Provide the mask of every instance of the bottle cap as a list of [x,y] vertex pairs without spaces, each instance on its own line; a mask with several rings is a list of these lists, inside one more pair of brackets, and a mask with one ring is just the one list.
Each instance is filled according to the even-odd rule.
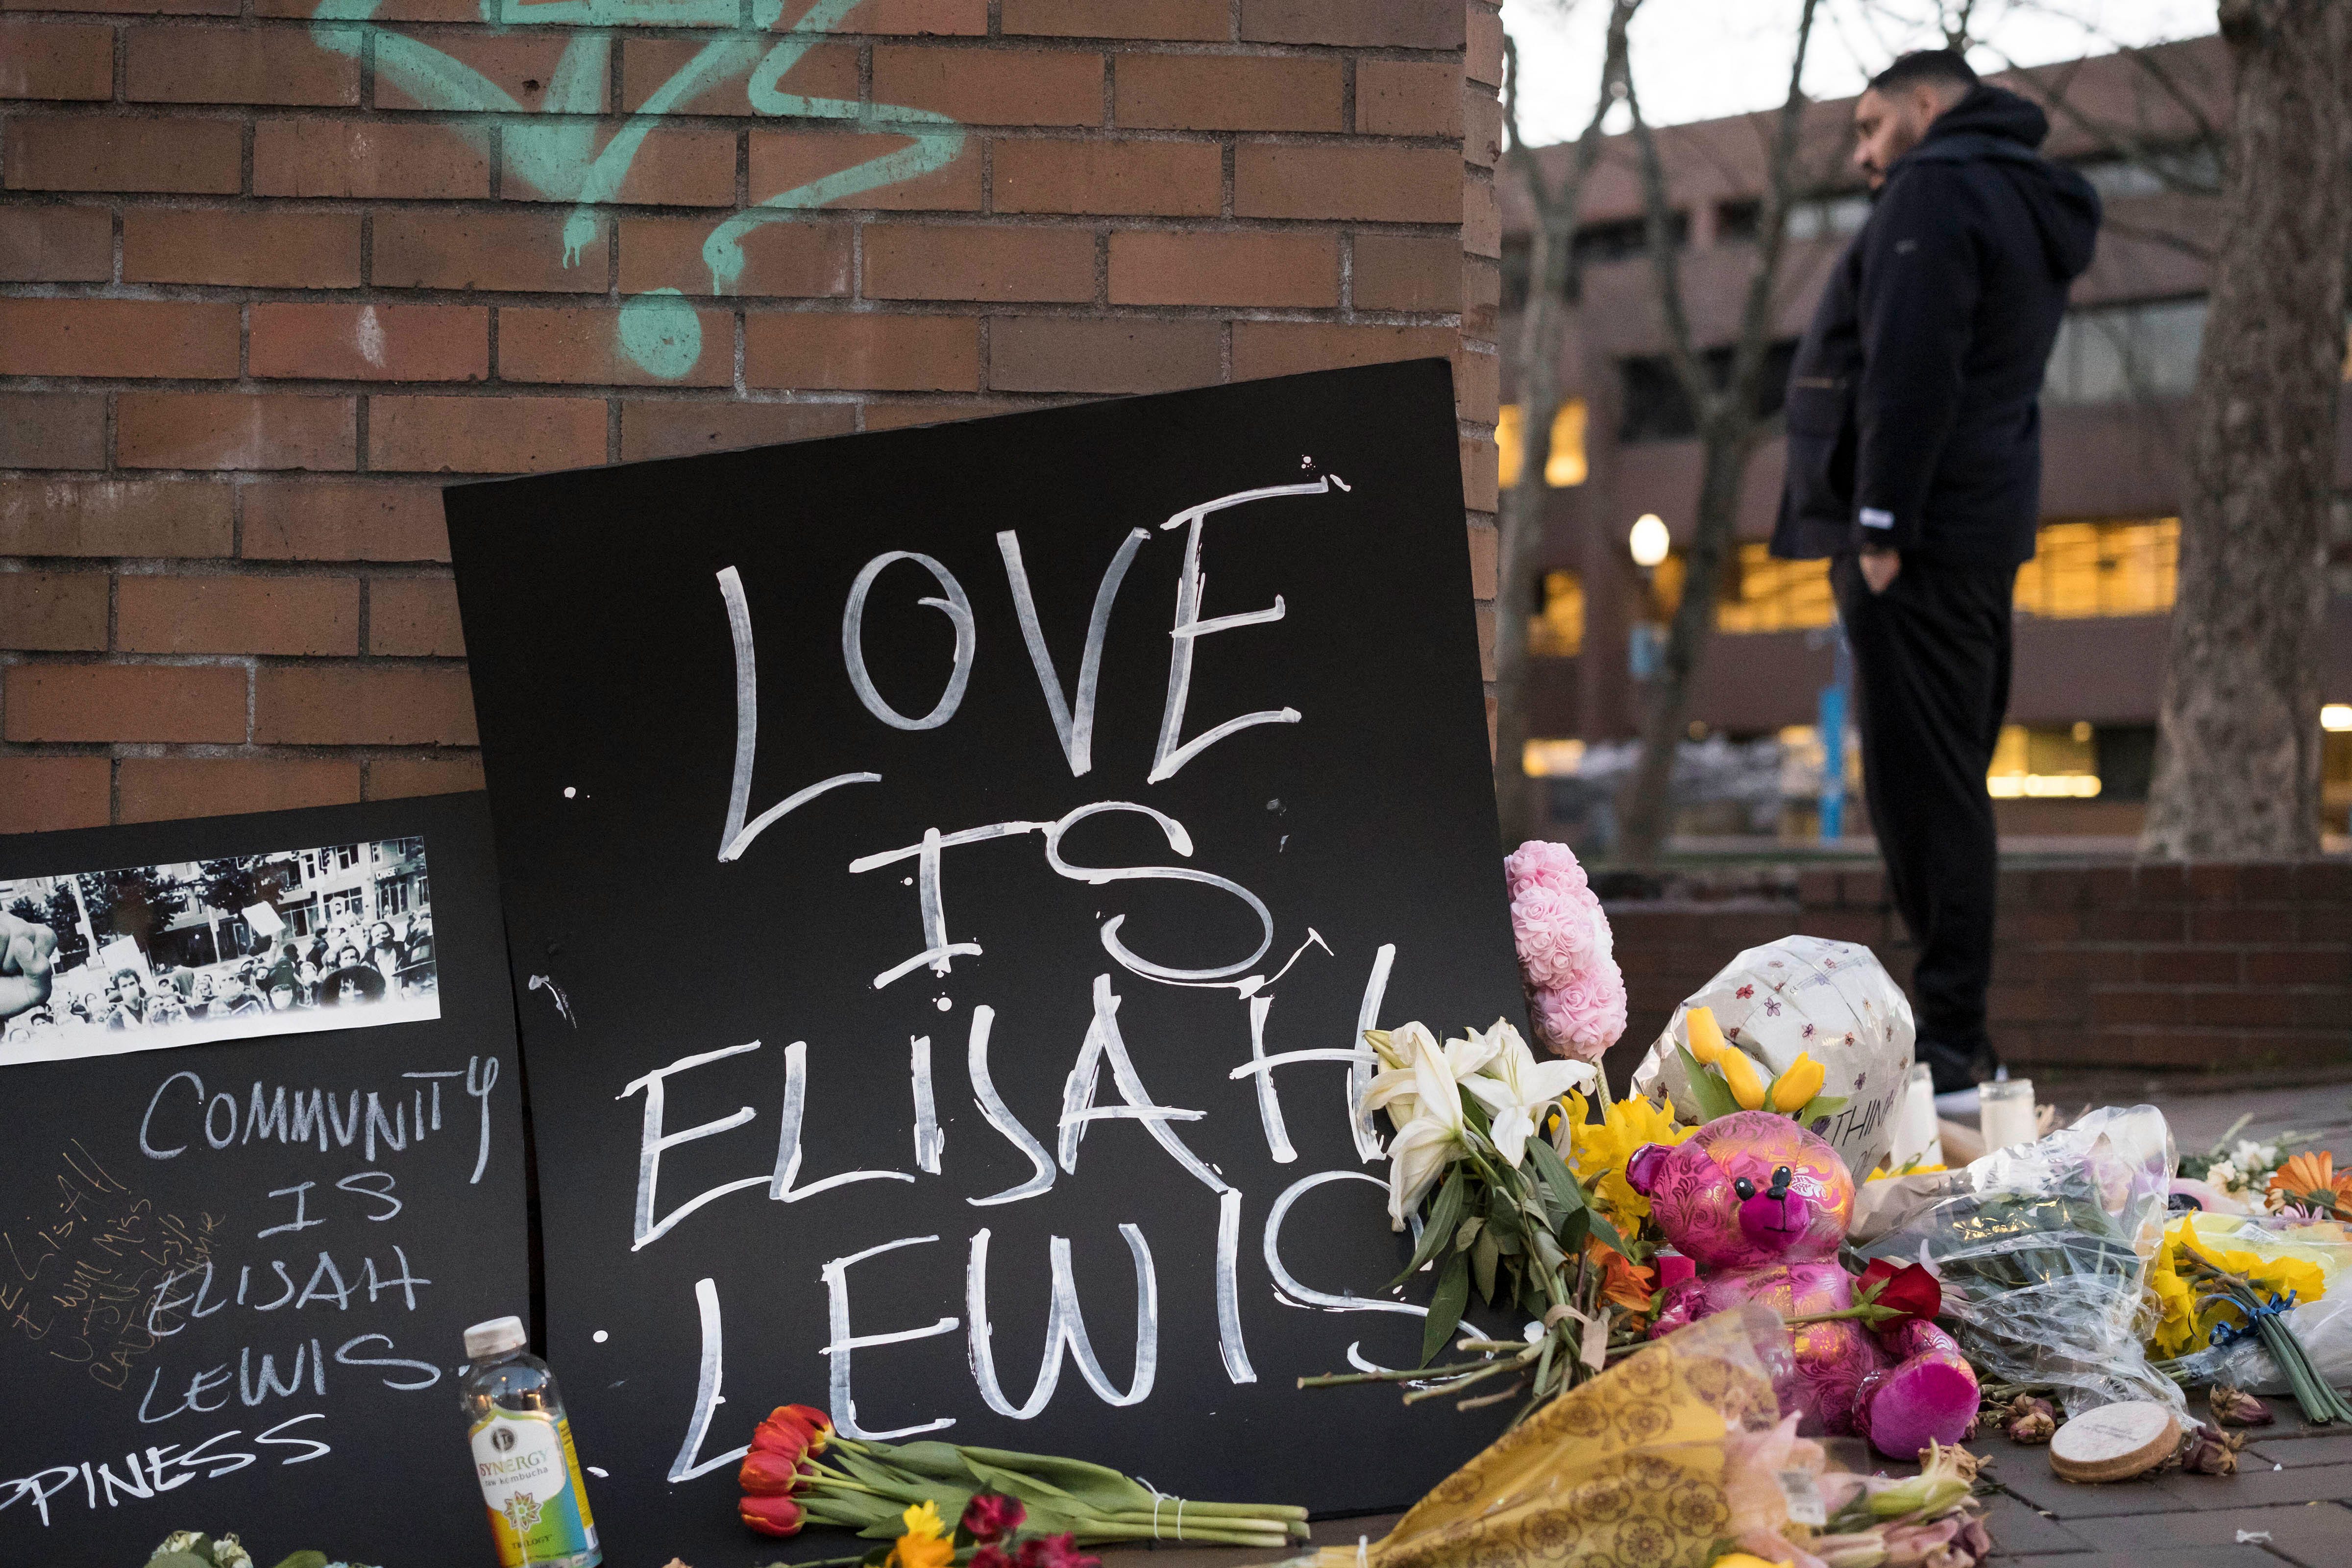
[[478,1360],[523,1348],[529,1342],[524,1322],[519,1317],[508,1316],[492,1320],[468,1327],[464,1333],[465,1350],[469,1360]]

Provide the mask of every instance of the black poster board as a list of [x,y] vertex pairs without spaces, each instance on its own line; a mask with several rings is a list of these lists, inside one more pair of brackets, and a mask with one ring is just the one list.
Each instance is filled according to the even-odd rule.
[[[0,911],[43,890],[61,900],[50,1001],[0,1020],[0,1561],[14,1568],[82,1568],[140,1563],[173,1530],[239,1532],[263,1563],[305,1547],[391,1568],[487,1561],[491,1546],[457,1397],[466,1325],[528,1309],[530,1286],[518,1062],[487,810],[479,794],[0,838]],[[364,932],[381,914],[403,940],[385,982],[393,1022],[152,1047],[140,1029],[86,1031],[68,1016],[71,1037],[130,1053],[13,1062],[8,1040],[33,1014],[68,1015],[93,946],[142,968],[148,1029],[166,997],[226,996],[241,953],[262,952],[265,978],[288,943],[349,923]],[[158,899],[108,904],[109,879],[74,876],[144,868]],[[241,909],[264,901],[288,923],[206,910],[197,887]],[[294,1021],[262,1003],[219,1026],[233,1030]],[[369,1018],[352,977],[344,1018]]]
[[1385,1289],[1406,1253],[1387,1226],[1379,1146],[1349,1117],[1350,1053],[1364,1016],[1464,1026],[1523,1016],[1496,841],[1448,367],[1424,361],[1025,414],[965,424],[463,487],[445,493],[502,869],[537,1133],[551,1361],[566,1382],[582,1456],[611,1472],[591,1493],[619,1563],[734,1568],[778,1555],[734,1521],[733,1456],[773,1404],[827,1405],[845,1427],[1092,1458],[1188,1497],[1301,1502],[1326,1513],[1402,1506],[1494,1432],[1494,1414],[1402,1407],[1392,1387],[1299,1392],[1298,1375],[1418,1356],[1419,1310]]

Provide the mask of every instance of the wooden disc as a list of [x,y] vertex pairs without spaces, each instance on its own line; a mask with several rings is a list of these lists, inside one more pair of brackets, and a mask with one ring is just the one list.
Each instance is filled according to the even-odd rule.
[[2057,1427],[2048,1448],[2052,1468],[2061,1478],[2078,1482],[2106,1482],[2128,1479],[2152,1469],[2176,1449],[2181,1434],[2178,1420],[2168,1406],[2153,1402],[2126,1402],[2095,1408]]

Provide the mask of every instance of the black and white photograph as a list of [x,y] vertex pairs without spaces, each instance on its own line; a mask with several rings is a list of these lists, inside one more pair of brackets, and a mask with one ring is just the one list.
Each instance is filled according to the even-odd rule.
[[413,837],[183,862],[0,879],[0,1065],[111,1055],[225,1039],[366,1026],[440,1016],[425,841]]

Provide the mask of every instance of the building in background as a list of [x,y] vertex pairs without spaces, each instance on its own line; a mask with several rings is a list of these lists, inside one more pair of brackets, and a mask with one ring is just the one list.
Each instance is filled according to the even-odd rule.
[[[1988,781],[2006,835],[2126,836],[2138,832],[2149,780],[2176,569],[2188,407],[2206,310],[2204,242],[2216,218],[2218,167],[2197,124],[2227,120],[2229,65],[2218,38],[2157,48],[2149,58],[2182,99],[2159,91],[2154,71],[2118,55],[1995,79],[2055,107],[2047,153],[2079,167],[2105,199],[2107,216],[2094,268],[2076,283],[2045,382],[2043,511],[2038,555],[2019,573],[2011,720]],[[1563,832],[1590,827],[1635,732],[1643,656],[1680,598],[1682,552],[1694,526],[1701,459],[1691,410],[1667,361],[1631,137],[1613,137],[1587,187],[1578,237],[1584,289],[1561,366],[1568,402],[1555,426],[1540,602],[1525,605],[1534,658],[1528,768],[1554,777],[1554,816]],[[1677,822],[1684,834],[1815,836],[1822,771],[1821,692],[1833,681],[1836,631],[1824,563],[1773,561],[1767,549],[1781,483],[1781,447],[1776,437],[1760,446],[1748,473],[1712,639],[1692,696],[1694,752],[1676,774],[1698,797]],[[1697,331],[1727,365],[1759,226],[1768,118],[1759,114],[1660,131],[1686,303]],[[1793,214],[1765,395],[1777,410],[1790,356],[1836,255],[1869,214],[1868,195],[1844,159],[1849,100],[1816,106],[1807,126],[1808,195]],[[2324,680],[2327,827],[2340,835],[2352,810],[2352,510],[2339,500],[2331,558],[2331,651]],[[1503,180],[1505,343],[1527,288],[1529,214],[1513,182]],[[1644,516],[1663,519],[1671,548],[1655,567],[1636,566],[1628,538]],[[1521,429],[1508,384],[1498,426],[1503,486],[1516,482]],[[2339,426],[2338,488],[2352,491],[2352,399]],[[1865,831],[1855,788],[1844,830]],[[1851,728],[1846,772],[1859,784]]]

